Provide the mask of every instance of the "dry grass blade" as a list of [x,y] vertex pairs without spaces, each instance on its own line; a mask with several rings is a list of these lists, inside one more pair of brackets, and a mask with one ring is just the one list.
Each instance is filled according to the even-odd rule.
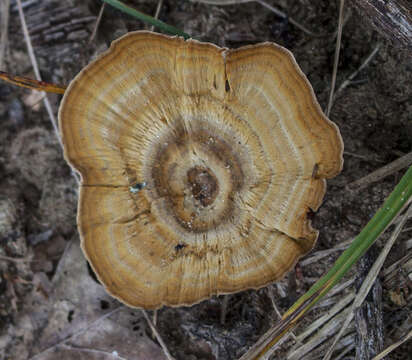
[[[25,18],[22,6],[21,0],[17,0],[18,10],[24,36],[31,63],[32,63],[33,68],[35,76],[38,81],[42,81],[40,73],[37,62],[32,45]],[[54,115],[49,101],[47,95],[44,98],[44,104],[45,106],[53,126],[56,136],[61,144],[61,140],[57,125],[57,122]]]
[[289,22],[297,28],[303,32],[310,36],[317,37],[323,37],[328,35],[321,34],[317,34],[311,31],[297,21],[290,17],[285,13],[273,7],[273,6],[262,0],[254,0],[263,6],[270,10],[279,16],[288,19]]
[[388,176],[402,169],[412,165],[412,152],[407,154],[390,163],[371,173],[366,176],[351,183],[346,186],[352,190],[360,190],[366,187],[372,183],[376,182],[383,179]]
[[344,0],[340,0],[339,16],[338,27],[338,31],[337,35],[335,52],[333,70],[329,99],[326,114],[329,117],[332,106],[333,105],[334,91],[336,83],[337,70],[339,61],[339,58],[341,43],[343,24]]
[[319,291],[299,305],[295,312],[294,312],[277,323],[262,336],[260,338],[239,360],[243,360],[266,359],[276,346],[280,345],[281,341],[284,341],[285,337],[289,334],[294,325],[296,320],[302,315],[301,310],[307,306],[319,295]]
[[329,360],[333,352],[334,348],[337,343],[354,316],[355,310],[360,307],[365,299],[374,283],[375,280],[379,273],[388,254],[394,243],[401,231],[408,218],[408,215],[412,214],[412,206],[409,206],[407,212],[402,216],[402,220],[400,222],[396,227],[392,235],[385,245],[378,258],[373,265],[361,287],[352,305],[351,310],[342,327],[339,333],[335,338],[333,343],[329,350],[326,354],[323,360]]
[[408,333],[398,341],[388,347],[383,351],[372,359],[373,360],[381,360],[391,352],[404,343],[409,340],[412,339],[412,330]]
[[334,95],[334,99],[343,89],[345,89],[358,74],[372,61],[377,54],[381,47],[381,43],[378,43],[373,50],[360,66],[357,70],[352,73],[340,86],[336,91]]
[[349,247],[353,240],[354,239],[350,239],[338,244],[334,247],[330,249],[325,250],[321,250],[314,253],[312,255],[305,258],[301,261],[298,263],[303,267],[309,265],[315,262],[317,262],[323,258],[329,256],[334,253],[340,251],[342,251]]
[[[40,82],[42,81],[36,58],[34,52],[31,41],[26,22],[21,1],[22,0],[17,0],[18,11],[26,44],[29,55],[30,60],[35,74],[36,79]],[[53,112],[51,105],[46,93],[44,93],[43,101],[53,127],[56,136],[62,148],[63,146],[60,135],[56,119]],[[79,175],[72,170],[72,173],[78,184],[80,181]]]
[[89,40],[89,43],[91,43],[94,39],[97,33],[98,28],[100,24],[104,11],[106,4],[107,3],[102,3],[102,4],[100,8],[98,16],[96,22]]
[[349,307],[337,315],[333,317],[322,327],[317,329],[317,331],[313,337],[306,343],[302,346],[294,350],[287,355],[287,360],[296,360],[303,359],[310,352],[315,349],[321,344],[331,337],[332,334],[336,333],[341,326],[345,319],[348,315],[350,311]]
[[145,310],[141,310],[141,311],[145,318],[148,324],[156,338],[165,354],[168,360],[174,360],[174,359],[171,355],[167,347],[159,333]]
[[0,22],[1,26],[0,33],[1,33],[0,40],[0,69],[3,69],[5,56],[5,53],[7,45],[8,34],[9,18],[10,0],[5,0],[1,2],[0,7],[1,13]]
[[[270,298],[273,308],[275,312],[279,319],[283,318],[275,302],[275,297],[274,295],[272,286],[268,286],[267,289],[269,298]],[[289,334],[289,336],[291,336],[295,342],[298,342],[296,335],[291,331]]]
[[[156,19],[160,18],[159,17],[159,13],[160,15],[161,8],[163,4],[163,0],[158,0],[158,2],[154,17]],[[153,24],[150,29],[152,31],[154,31],[155,26]]]
[[302,341],[317,331],[320,327],[326,323],[331,319],[338,313],[347,306],[351,303],[355,296],[353,292],[344,297],[338,302],[321,317],[319,318],[307,327],[304,332],[303,332],[297,336],[297,341]]

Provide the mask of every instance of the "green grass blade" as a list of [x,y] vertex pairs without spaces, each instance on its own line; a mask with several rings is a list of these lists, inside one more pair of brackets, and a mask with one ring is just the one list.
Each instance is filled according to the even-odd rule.
[[276,326],[268,331],[255,345],[252,349],[242,356],[241,360],[260,359],[291,329],[297,324],[298,320],[318,302],[332,287],[338,283],[354,264],[368,249],[391,223],[397,215],[412,197],[412,167],[410,167],[400,181],[383,205],[354,240],[351,245],[336,261],[334,265],[327,274],[320,279],[300,298],[286,311],[281,320]]
[[400,181],[383,205],[355,239],[347,250],[339,257],[330,271],[313,285],[284,315],[285,318],[294,311],[303,303],[317,293],[319,294],[314,301],[317,301],[332,287],[342,278],[351,267],[367,250],[392,221],[405,205],[412,195],[412,167],[410,167]]
[[133,8],[126,5],[122,2],[118,0],[101,0],[104,2],[116,8],[121,11],[138,19],[146,23],[153,25],[167,33],[184,37],[186,39],[191,38],[191,36],[184,32],[155,18],[145,14]]

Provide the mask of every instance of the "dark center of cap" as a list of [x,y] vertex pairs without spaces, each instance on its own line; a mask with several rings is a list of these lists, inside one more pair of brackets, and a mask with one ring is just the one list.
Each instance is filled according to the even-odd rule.
[[196,167],[191,168],[187,173],[189,185],[190,185],[194,198],[200,202],[202,206],[206,207],[212,204],[216,197],[219,189],[218,182],[216,178],[210,169],[205,168],[198,166],[194,166]]

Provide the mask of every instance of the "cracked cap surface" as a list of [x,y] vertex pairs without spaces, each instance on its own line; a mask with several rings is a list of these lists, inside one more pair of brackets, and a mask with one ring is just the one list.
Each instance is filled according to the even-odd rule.
[[147,32],[134,32],[126,35],[113,43],[109,50],[81,71],[71,83],[63,98],[59,112],[59,123],[67,160],[82,176],[78,213],[78,225],[84,253],[109,293],[130,306],[152,309],[165,305],[176,306],[193,304],[213,295],[261,287],[282,277],[313,246],[318,234],[311,226],[306,213],[318,210],[325,192],[325,178],[335,177],[342,168],[343,144],[337,127],[323,115],[309,83],[289,51],[273,43],[266,43],[230,50],[206,43]]

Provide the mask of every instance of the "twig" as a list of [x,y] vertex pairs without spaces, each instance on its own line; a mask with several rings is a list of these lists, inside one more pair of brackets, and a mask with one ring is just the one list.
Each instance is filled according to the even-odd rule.
[[[160,11],[163,4],[163,0],[158,0],[158,2],[154,17],[156,19],[160,18],[159,17]],[[154,31],[155,26],[153,24],[150,29],[150,31]]]
[[348,86],[351,82],[373,59],[381,48],[381,44],[379,43],[378,43],[373,50],[360,66],[357,70],[352,73],[340,86],[336,91],[334,95],[335,99],[339,93]]
[[371,173],[366,176],[351,183],[346,186],[352,190],[360,190],[366,187],[372,183],[376,182],[408,166],[412,165],[412,152],[407,154]]
[[102,4],[99,11],[98,18],[97,16],[96,22],[89,40],[89,43],[91,43],[94,39],[97,33],[98,28],[100,24],[104,11],[106,4],[107,3],[102,3]]
[[[27,77],[17,76],[12,75],[6,72],[0,71],[0,80],[4,81],[17,86],[31,89],[42,92],[49,92],[59,94],[64,94],[66,87],[61,85],[35,80]],[[40,99],[43,100],[44,96]]]
[[141,310],[145,318],[156,338],[163,350],[168,360],[174,360],[169,351],[167,347],[156,328],[150,319],[145,310]]
[[1,3],[0,7],[1,11],[1,32],[0,30],[1,35],[0,40],[0,71],[1,69],[2,71],[4,62],[8,36],[9,14],[10,4],[10,0],[5,0]]
[[[36,79],[41,82],[41,77],[36,59],[32,45],[25,18],[22,6],[21,0],[17,0],[18,11],[26,44],[30,59],[32,64]],[[62,148],[63,148],[63,144],[60,136],[56,120],[50,103],[48,97],[46,93],[44,93],[44,97],[43,101],[47,112],[51,121],[55,134]],[[80,183],[79,175],[72,170],[72,173],[77,182]]]
[[409,206],[408,210],[402,217],[401,221],[396,227],[392,235],[385,245],[378,258],[373,265],[371,269],[365,279],[352,305],[350,313],[347,317],[338,334],[335,338],[333,343],[323,359],[324,360],[329,360],[336,345],[342,335],[354,316],[355,311],[360,307],[365,299],[374,283],[375,280],[378,275],[389,252],[407,220],[408,215],[412,214],[412,206]]
[[56,348],[57,347],[62,345],[68,341],[82,334],[99,323],[101,321],[107,318],[125,308],[124,306],[119,306],[119,307],[104,315],[98,319],[94,321],[83,329],[80,330],[62,340],[56,344],[49,347],[36,354],[27,360],[33,360],[46,353]]
[[326,112],[326,116],[328,116],[329,118],[330,113],[333,103],[334,91],[336,83],[337,67],[338,69],[339,58],[341,43],[343,24],[344,0],[340,0],[339,16],[338,27],[338,32],[337,36],[335,52],[333,70],[331,85],[330,92],[329,100]]
[[404,343],[409,340],[412,339],[412,330],[408,333],[398,341],[388,347],[379,354],[372,359],[373,360],[380,360],[382,359],[391,352]]

